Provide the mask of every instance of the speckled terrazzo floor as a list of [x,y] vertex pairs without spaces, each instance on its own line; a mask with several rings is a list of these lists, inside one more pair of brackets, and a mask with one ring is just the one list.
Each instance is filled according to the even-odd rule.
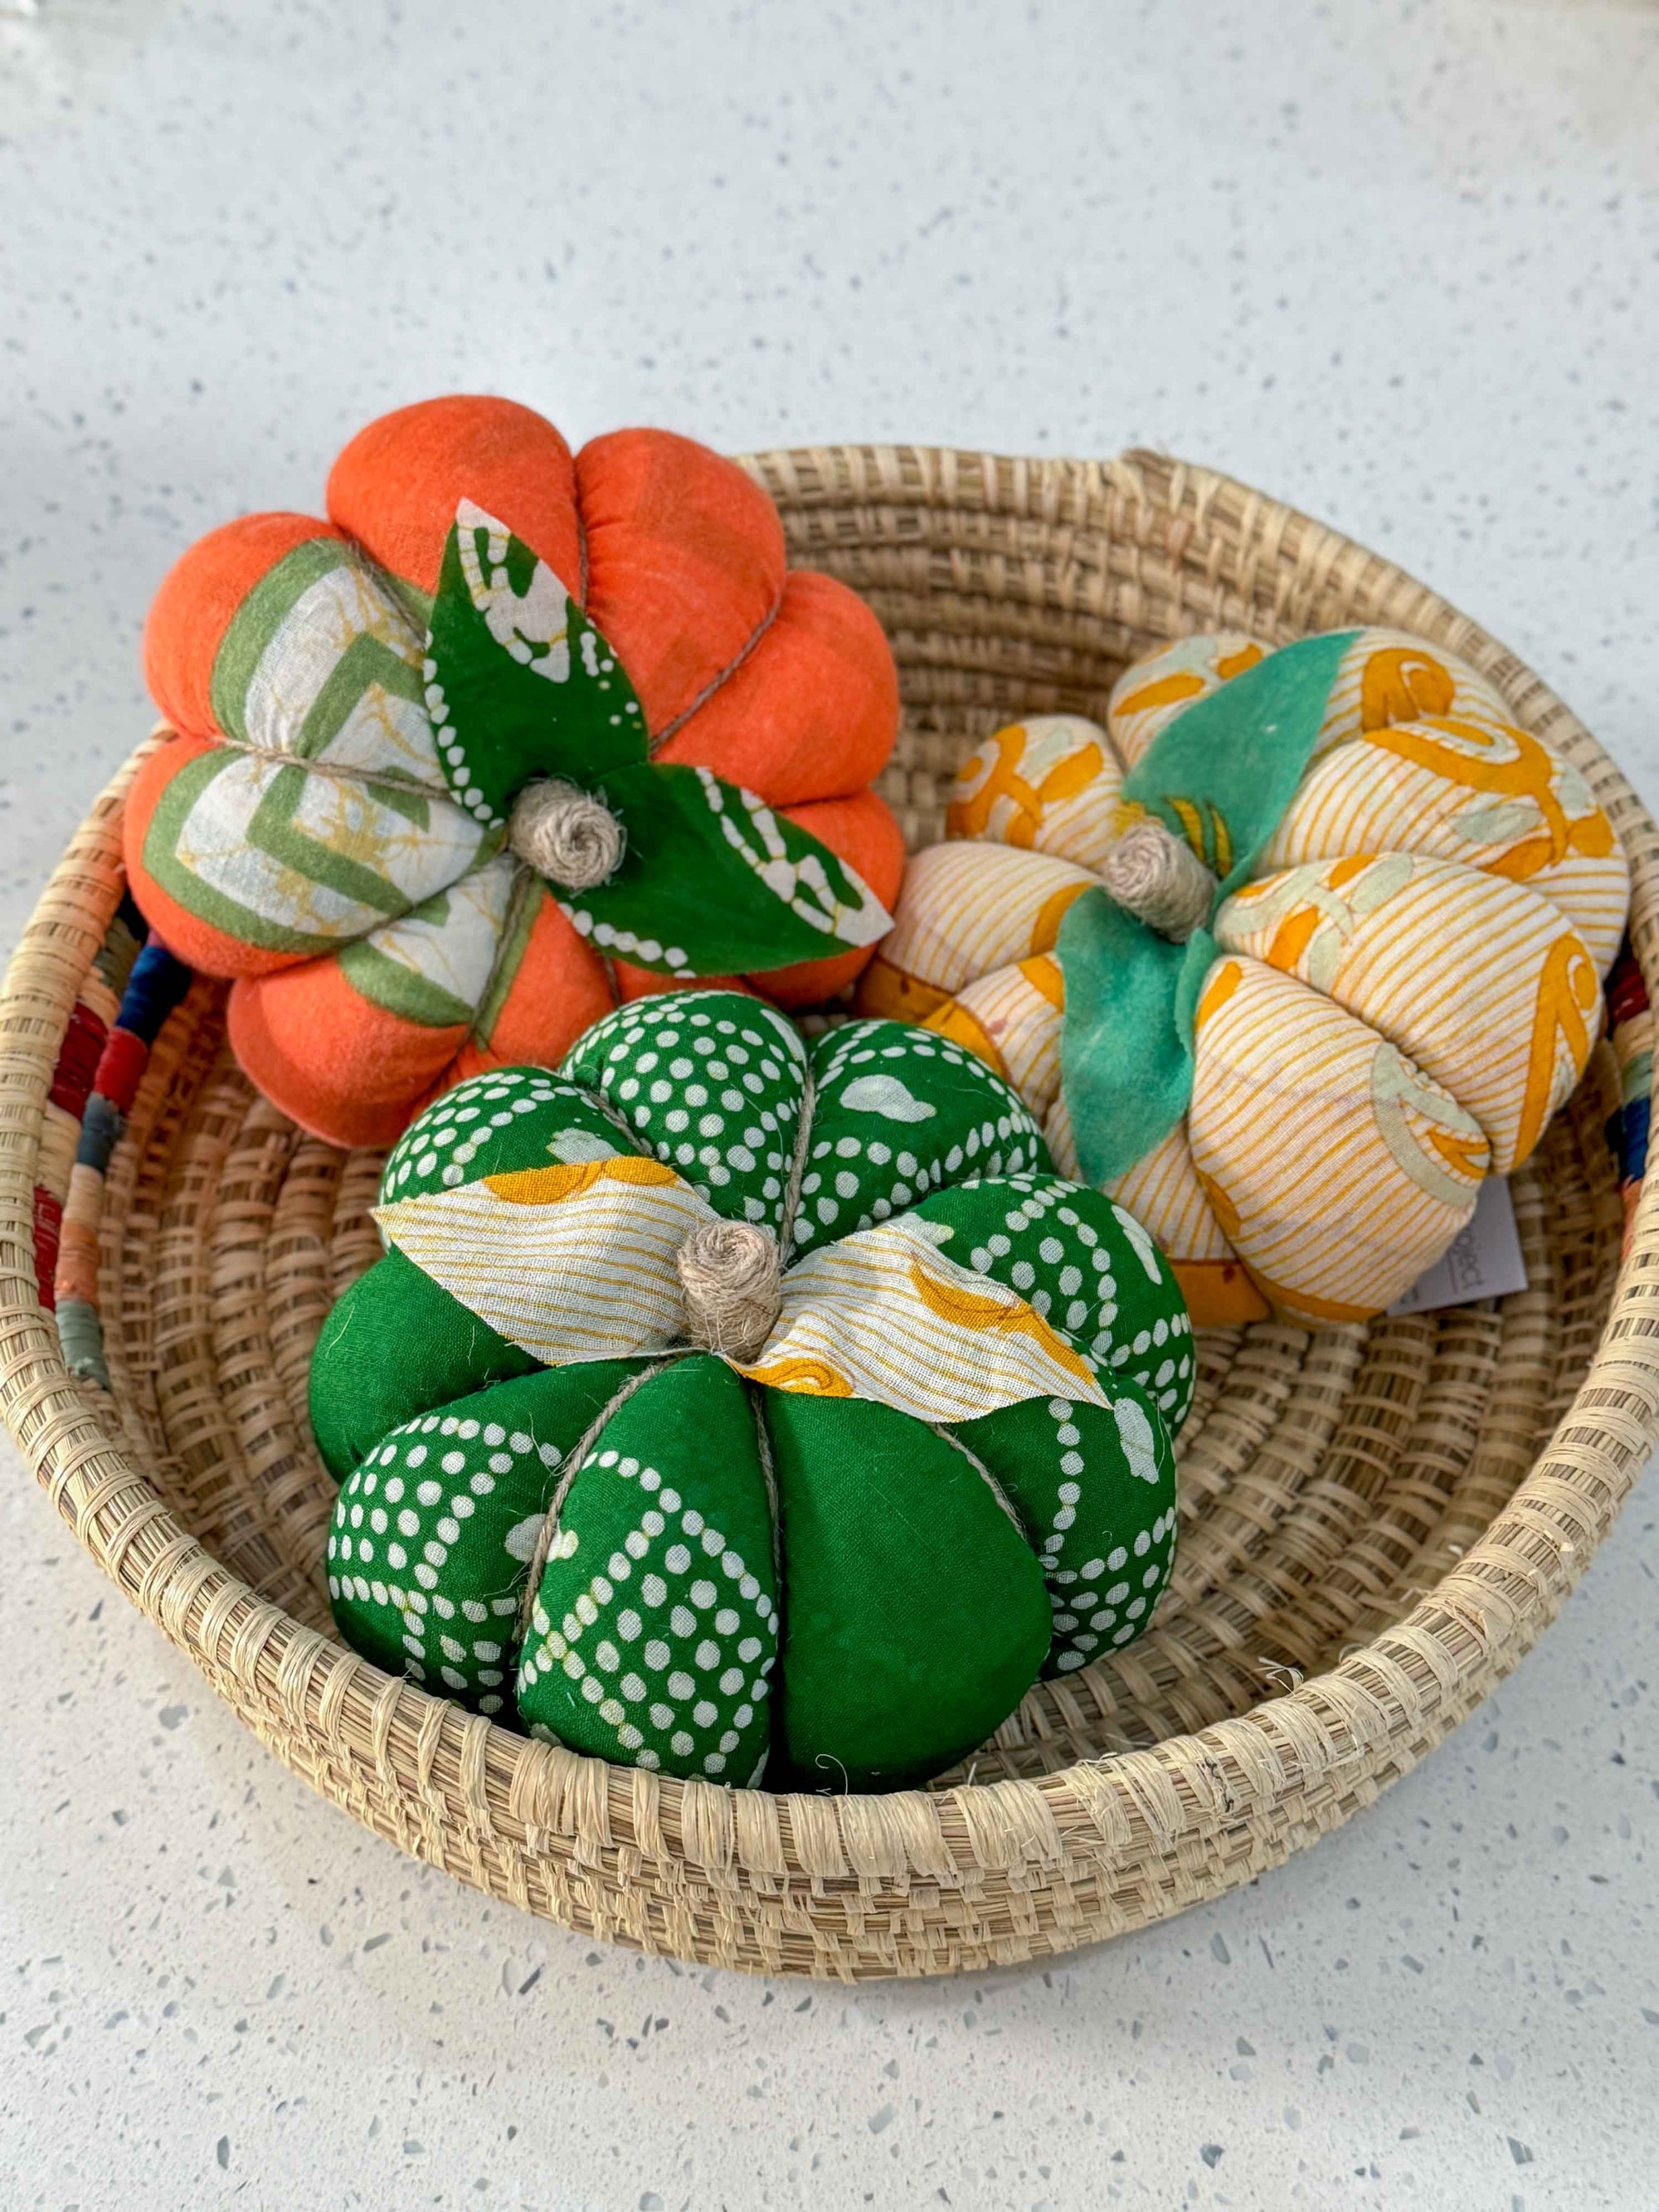
[[[134,644],[149,591],[187,538],[238,507],[309,504],[334,446],[378,409],[444,387],[497,387],[544,406],[573,434],[654,418],[731,447],[868,434],[1060,453],[1159,441],[1273,488],[1423,573],[1528,655],[1659,801],[1655,353],[1659,344],[1659,9],[1578,0],[1031,5],[474,5],[49,0],[27,21],[0,0],[0,938],[12,939],[89,793],[145,726]],[[1652,1485],[1641,1488],[1564,1619],[1509,1686],[1425,1768],[1322,1849],[1220,1905],[1050,1970],[856,1992],[738,1980],[611,1954],[480,1900],[368,1838],[274,1765],[76,1550],[7,1449],[0,1472],[0,1665],[8,1685],[0,1794],[0,2201],[22,2205],[715,2207],[1459,2206],[1521,2212],[1659,2203],[1659,1609]]]

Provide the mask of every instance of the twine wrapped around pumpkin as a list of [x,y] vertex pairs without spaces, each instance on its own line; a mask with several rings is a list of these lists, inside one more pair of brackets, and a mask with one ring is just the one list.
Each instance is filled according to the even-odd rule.
[[507,840],[510,849],[541,877],[568,890],[588,890],[607,881],[622,861],[626,837],[621,823],[600,799],[567,781],[549,777],[527,785],[513,805]]

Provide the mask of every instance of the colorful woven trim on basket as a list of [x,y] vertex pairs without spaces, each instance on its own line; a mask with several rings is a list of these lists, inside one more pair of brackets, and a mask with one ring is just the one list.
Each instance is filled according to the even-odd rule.
[[61,1048],[44,1116],[34,1204],[35,1263],[41,1306],[56,1313],[65,1365],[80,1378],[108,1383],[98,1304],[99,1243],[106,1171],[161,1025],[188,989],[191,972],[152,936],[144,942],[143,918],[125,897],[78,994]]
[[1607,1139],[1618,1168],[1626,1249],[1647,1161],[1650,1114],[1654,1020],[1644,978],[1626,941],[1615,962],[1606,987],[1612,1046],[1619,1076],[1620,1104],[1607,1122]]

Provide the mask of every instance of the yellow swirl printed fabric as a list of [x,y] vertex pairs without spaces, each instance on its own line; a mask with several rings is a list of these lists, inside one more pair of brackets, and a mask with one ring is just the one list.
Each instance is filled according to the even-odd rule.
[[1109,1408],[1112,1402],[1089,1365],[1024,1298],[946,1255],[938,1246],[952,1234],[947,1226],[912,1213],[848,1237],[802,1259],[783,1278],[783,1303],[778,1322],[757,1360],[741,1370],[750,1379],[775,1388],[829,1396],[869,1397],[930,1421],[948,1422],[977,1417],[1028,1400],[1059,1395]]
[[[674,1255],[691,1231],[720,1218],[706,1197],[658,1159],[623,1155],[489,1176],[477,1182],[423,1193],[378,1208],[374,1216],[386,1242],[510,1343],[550,1366],[660,1353],[684,1343],[684,1305]],[[781,1312],[760,1352],[738,1371],[769,1388],[826,1398],[866,1397],[932,1423],[970,1420],[1028,1401],[1061,1398],[1109,1409],[1115,1404],[1089,1364],[1024,1296],[939,1249],[956,1234],[949,1224],[911,1214],[896,1217],[810,1252],[783,1274]]]
[[[1628,864],[1610,823],[1572,764],[1510,720],[1502,698],[1475,671],[1402,632],[1356,631],[1340,659],[1308,770],[1250,875],[1211,919],[1217,951],[1198,998],[1193,1097],[1185,1121],[1107,1187],[1170,1254],[1196,1321],[1245,1321],[1273,1309],[1304,1320],[1359,1317],[1388,1307],[1431,1264],[1469,1218],[1481,1178],[1524,1162],[1580,1076],[1601,1024],[1601,986],[1622,939],[1629,903]],[[1182,712],[1262,660],[1266,641],[1230,634],[1181,640],[1131,667],[1114,690],[1105,729],[1077,716],[1036,717],[995,732],[963,766],[949,811],[948,841],[911,860],[893,930],[866,977],[860,1003],[871,1012],[903,1012],[975,1052],[1012,1081],[1039,1115],[1062,1174],[1079,1172],[1060,1069],[1065,988],[1054,945],[1066,910],[1091,885],[1127,820],[1122,780]],[[1212,824],[1174,802],[1190,844],[1213,868]]]

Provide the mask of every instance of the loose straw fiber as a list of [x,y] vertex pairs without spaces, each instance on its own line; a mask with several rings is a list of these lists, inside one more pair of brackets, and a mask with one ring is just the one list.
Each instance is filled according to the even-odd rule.
[[[930,1794],[781,1798],[609,1766],[515,1736],[375,1670],[333,1640],[321,1572],[331,1492],[305,1422],[307,1360],[328,1304],[375,1255],[368,1217],[380,1161],[316,1143],[253,1096],[225,1053],[221,991],[198,981],[157,1036],[102,1186],[96,1278],[108,1388],[70,1377],[34,1279],[33,1190],[65,1173],[48,1091],[75,1007],[110,993],[92,973],[121,895],[119,817],[131,764],[100,799],[53,878],[12,965],[0,1013],[0,1394],[13,1434],[75,1534],[287,1765],[381,1836],[484,1890],[593,1935],[702,1962],[847,1978],[945,1972],[1048,1955],[1158,1919],[1251,1878],[1345,1820],[1440,1739],[1519,1661],[1583,1571],[1649,1449],[1659,1415],[1659,1198],[1643,1182],[1621,1269],[1620,1194],[1601,1127],[1620,1099],[1607,1050],[1513,1190],[1532,1287],[1493,1306],[1311,1331],[1270,1323],[1212,1334],[1183,1454],[1182,1537],[1173,1585],[1151,1634],[1127,1652],[1034,1691],[991,1745]],[[888,626],[902,673],[908,720],[885,787],[914,845],[939,836],[950,773],[967,746],[1021,711],[1103,713],[1124,663],[1173,634],[1233,628],[1279,641],[1341,623],[1397,624],[1470,659],[1589,779],[1632,855],[1634,952],[1651,995],[1659,985],[1659,836],[1619,772],[1565,708],[1492,638],[1400,571],[1319,525],[1224,477],[1143,453],[1096,465],[903,448],[837,447],[763,455],[748,464],[782,507],[793,556],[858,586]]]

